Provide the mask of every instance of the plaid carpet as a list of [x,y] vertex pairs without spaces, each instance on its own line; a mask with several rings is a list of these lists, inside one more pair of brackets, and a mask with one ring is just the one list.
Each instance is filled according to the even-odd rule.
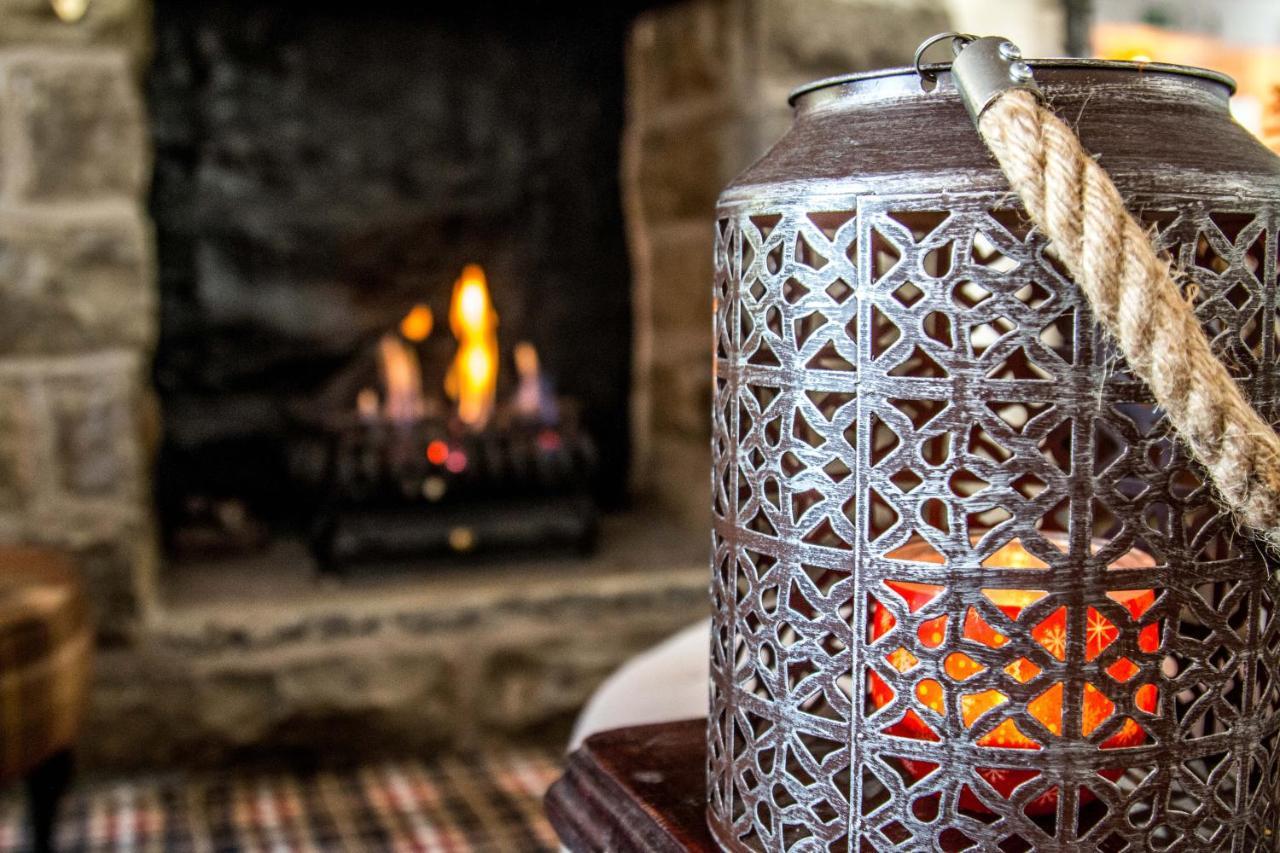
[[[558,844],[541,811],[541,797],[559,771],[553,757],[540,753],[516,753],[373,765],[350,771],[323,771],[303,774],[263,772],[213,776],[153,777],[87,784],[68,798],[59,828],[61,851],[239,851],[412,851],[416,853],[466,853],[470,851],[536,851],[557,849]],[[0,853],[27,849],[23,802],[12,796],[0,800]]]

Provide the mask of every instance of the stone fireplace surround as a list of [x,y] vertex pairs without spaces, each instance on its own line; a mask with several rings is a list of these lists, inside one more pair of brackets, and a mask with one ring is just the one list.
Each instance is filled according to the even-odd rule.
[[645,13],[634,23],[627,52],[628,120],[622,138],[624,204],[633,272],[632,489],[635,510],[606,520],[602,552],[591,560],[322,582],[297,569],[302,559],[287,548],[268,552],[259,570],[213,586],[165,567],[156,538],[151,471],[162,416],[149,380],[158,324],[153,232],[145,209],[151,157],[141,79],[151,51],[152,30],[147,0],[94,0],[85,19],[71,26],[57,21],[45,0],[0,0],[0,541],[42,542],[66,548],[80,559],[97,612],[102,639],[85,749],[87,763],[112,766],[223,761],[266,749],[363,755],[372,749],[468,748],[494,741],[558,739],[595,684],[618,663],[706,612],[704,511],[707,504],[711,207],[718,189],[781,134],[789,121],[784,94],[799,81],[902,62],[924,35],[950,28],[938,0],[685,0]]

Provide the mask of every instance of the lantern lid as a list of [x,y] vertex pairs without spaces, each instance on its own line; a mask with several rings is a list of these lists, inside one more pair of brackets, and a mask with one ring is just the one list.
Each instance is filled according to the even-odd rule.
[[[1237,91],[1234,79],[1224,73],[1199,67],[1156,62],[1142,62],[1077,58],[1027,59],[1034,70],[1051,72],[1039,82],[1052,84],[1059,75],[1053,72],[1065,72],[1064,77],[1075,77],[1079,74],[1091,72],[1114,72],[1118,71],[1179,76],[1199,79],[1225,87],[1228,95]],[[917,70],[909,66],[859,72],[825,78],[799,86],[789,94],[788,103],[795,106],[802,97],[820,90],[873,81],[904,83],[917,76]],[[950,87],[950,63],[922,64],[921,70],[936,73],[940,82],[945,81]]]

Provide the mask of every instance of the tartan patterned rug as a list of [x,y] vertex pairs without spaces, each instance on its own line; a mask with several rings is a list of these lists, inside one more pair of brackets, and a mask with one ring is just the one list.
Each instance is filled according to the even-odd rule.
[[[503,753],[414,761],[398,761],[342,771],[326,770],[306,773],[240,772],[218,775],[176,775],[93,782],[75,790],[65,802],[58,831],[61,851],[208,851],[212,853],[318,851],[404,851],[408,853],[468,853],[472,851],[538,851],[558,849],[558,843],[542,812],[542,795],[560,771],[555,758],[548,753]],[[27,849],[23,802],[15,795],[0,798],[0,853],[16,853]]]

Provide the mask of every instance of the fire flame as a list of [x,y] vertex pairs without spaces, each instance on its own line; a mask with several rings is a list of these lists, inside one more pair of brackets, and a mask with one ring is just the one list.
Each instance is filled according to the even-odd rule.
[[416,351],[410,344],[393,334],[385,334],[379,341],[379,366],[385,397],[383,416],[390,420],[405,422],[417,420],[425,416],[426,406],[423,390],[421,365]]
[[434,327],[434,316],[429,306],[422,304],[417,304],[411,310],[400,322],[400,334],[408,340],[417,343],[422,343],[429,336]]
[[457,401],[457,415],[462,423],[474,429],[482,428],[493,413],[496,391],[498,362],[497,327],[498,317],[492,305],[483,269],[477,264],[468,264],[455,284],[449,314],[450,326],[459,346],[445,379],[445,391],[450,398]]
[[527,342],[520,342],[515,346],[514,353],[516,369],[519,378],[514,403],[516,411],[524,417],[533,418],[539,416],[542,406],[542,384],[538,354],[533,345]]
[[520,342],[513,348],[517,377],[517,386],[513,400],[513,407],[516,414],[524,420],[537,422],[547,426],[555,426],[559,420],[558,404],[550,385],[541,372],[539,356],[533,344],[526,342]]
[[378,393],[374,388],[366,387],[359,391],[357,398],[357,411],[361,419],[368,421],[377,419],[380,414],[380,401]]

